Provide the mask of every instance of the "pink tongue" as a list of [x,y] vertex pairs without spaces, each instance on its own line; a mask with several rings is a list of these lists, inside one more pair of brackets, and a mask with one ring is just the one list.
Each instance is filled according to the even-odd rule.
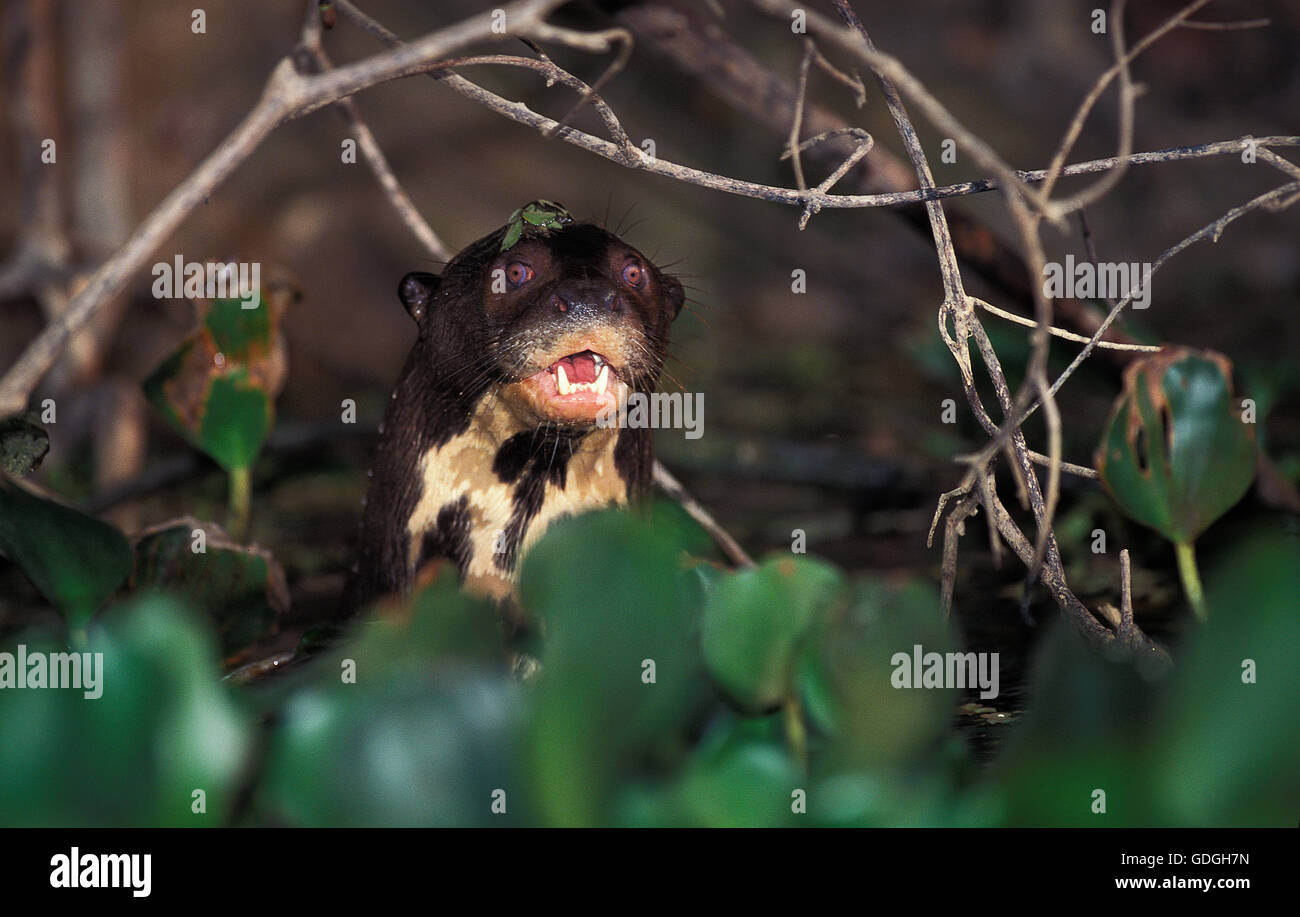
[[585,353],[562,359],[559,363],[564,364],[567,377],[570,382],[581,383],[590,383],[595,381],[597,376],[596,365],[590,354]]

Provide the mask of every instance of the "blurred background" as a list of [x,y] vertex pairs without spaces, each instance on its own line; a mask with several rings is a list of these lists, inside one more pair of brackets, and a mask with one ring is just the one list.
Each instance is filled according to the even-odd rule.
[[[935,329],[941,286],[930,236],[889,209],[822,211],[800,232],[796,209],[714,192],[626,169],[500,117],[424,77],[385,83],[355,97],[399,179],[433,229],[454,251],[501,225],[521,203],[544,197],[616,230],[688,285],[690,304],[676,324],[663,387],[705,393],[705,437],[687,442],[677,430],[658,433],[658,455],[752,554],[788,549],[793,529],[806,531],[809,550],[852,571],[937,580],[939,550],[924,545],[936,498],[961,479],[952,457],[985,441],[965,410],[956,370]],[[297,42],[303,3],[226,0],[206,6],[206,34],[192,34],[190,8],[165,0],[9,0],[3,9],[4,65],[0,115],[0,367],[10,367],[61,299],[52,278],[76,287],[235,126],[256,101],[271,69]],[[233,258],[287,271],[302,295],[284,319],[289,368],[271,445],[254,470],[252,539],[274,551],[286,573],[293,606],[281,623],[281,646],[335,613],[366,478],[372,430],[415,334],[394,290],[405,271],[439,269],[390,207],[365,163],[340,161],[348,123],[332,107],[278,128],[150,260]],[[142,271],[36,392],[60,405],[39,483],[133,531],[184,513],[220,518],[226,483],[142,402],[139,385],[195,326],[191,304],[151,296],[152,277]],[[911,4],[856,4],[877,45],[900,59],[963,121],[1019,169],[1045,168],[1079,102],[1111,59],[1107,38],[1090,32],[1092,2],[914,0]],[[1285,479],[1300,478],[1300,251],[1296,211],[1252,214],[1174,260],[1158,275],[1150,308],[1120,323],[1134,338],[1218,349],[1236,363],[1239,387],[1268,402],[1262,438]],[[1137,60],[1136,151],[1300,131],[1300,4],[1238,0],[1211,5],[1198,19],[1271,19],[1269,27],[1234,31],[1177,30]],[[658,157],[721,174],[790,188],[792,171],[779,157],[787,135],[739,109],[642,34],[627,66],[602,91],[636,144],[653,139]],[[1086,217],[1099,260],[1149,262],[1187,234],[1284,180],[1271,166],[1228,157],[1137,167]],[[1115,600],[1117,547],[1134,548],[1139,622],[1156,636],[1175,640],[1185,615],[1168,545],[1122,520],[1092,484],[1067,478],[1059,529],[1071,582],[1084,601]],[[992,567],[981,520],[963,540],[955,610],[971,647],[1022,655],[1034,632],[1018,613],[1023,570]],[[713,28],[782,82],[796,79],[802,50],[786,22],[767,19],[739,0],[679,5],[697,35]],[[1119,382],[1119,363],[1098,356],[1062,391],[1066,460],[1088,464]],[[903,155],[875,83],[860,110],[843,87],[814,70],[808,100],[873,134],[881,154]],[[409,40],[493,5],[366,0],[364,11]],[[569,111],[575,96],[526,72],[474,66],[462,75],[556,118]],[[48,612],[16,567],[0,567],[0,632],[13,633]],[[1077,162],[1115,153],[1114,92],[1102,99],[1070,159]],[[323,41],[336,66],[382,50],[342,16]],[[628,22],[638,4],[571,3],[557,19],[583,28]],[[939,185],[983,176],[970,161],[940,162],[941,136],[912,111]],[[1024,328],[985,320],[1014,388],[1026,356]],[[1001,203],[989,193],[948,203],[1012,243]],[[1179,3],[1133,2],[1125,29],[1132,40],[1160,24]],[[1049,258],[1086,257],[1079,224],[1045,233]],[[1204,555],[1262,510],[1255,493],[1202,543]],[[590,84],[608,59],[547,47],[556,61]],[[970,292],[1023,315],[1026,304],[967,271]],[[1092,555],[1086,537],[1097,526],[1111,533],[1111,554]],[[339,424],[341,401],[355,398],[361,424]],[[39,163],[39,141],[57,139],[57,165]],[[1050,598],[1036,594],[1031,618],[1056,616]],[[944,398],[958,400],[958,425],[940,422]],[[1074,345],[1052,345],[1056,372],[1076,353]],[[807,271],[807,293],[791,293],[792,270]],[[573,125],[602,134],[588,110]],[[1044,449],[1041,426],[1027,424],[1032,444]],[[519,42],[492,50],[528,55]],[[23,278],[23,261],[47,265]],[[807,165],[810,185],[827,172]]]

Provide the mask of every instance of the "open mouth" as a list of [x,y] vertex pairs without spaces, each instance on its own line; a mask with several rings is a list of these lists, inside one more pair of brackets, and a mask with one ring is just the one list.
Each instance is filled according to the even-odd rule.
[[564,357],[552,364],[546,371],[553,376],[557,392],[561,397],[588,392],[603,394],[607,391],[612,371],[610,366],[603,356],[592,351],[588,350]]
[[623,386],[616,372],[605,356],[592,350],[583,350],[560,358],[544,369],[524,380],[532,390],[539,406],[548,414],[560,420],[591,422],[603,411],[618,407],[617,393]]

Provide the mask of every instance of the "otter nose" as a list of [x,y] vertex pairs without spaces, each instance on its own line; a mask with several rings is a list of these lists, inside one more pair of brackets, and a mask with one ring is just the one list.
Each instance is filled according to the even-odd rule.
[[559,287],[550,295],[550,304],[553,310],[573,318],[596,317],[605,312],[619,312],[623,305],[616,290],[605,284],[574,284]]

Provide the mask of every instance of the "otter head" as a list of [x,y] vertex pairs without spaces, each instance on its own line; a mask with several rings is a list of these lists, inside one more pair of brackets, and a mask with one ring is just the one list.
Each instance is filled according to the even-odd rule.
[[399,295],[441,364],[428,368],[458,400],[476,401],[488,392],[526,428],[552,424],[576,430],[594,426],[601,415],[611,415],[632,391],[651,393],[662,368],[669,329],[685,298],[681,284],[620,238],[597,225],[566,222],[549,228],[529,227],[509,243],[512,223],[475,242],[449,264],[441,279],[426,273],[408,273],[399,286]]

